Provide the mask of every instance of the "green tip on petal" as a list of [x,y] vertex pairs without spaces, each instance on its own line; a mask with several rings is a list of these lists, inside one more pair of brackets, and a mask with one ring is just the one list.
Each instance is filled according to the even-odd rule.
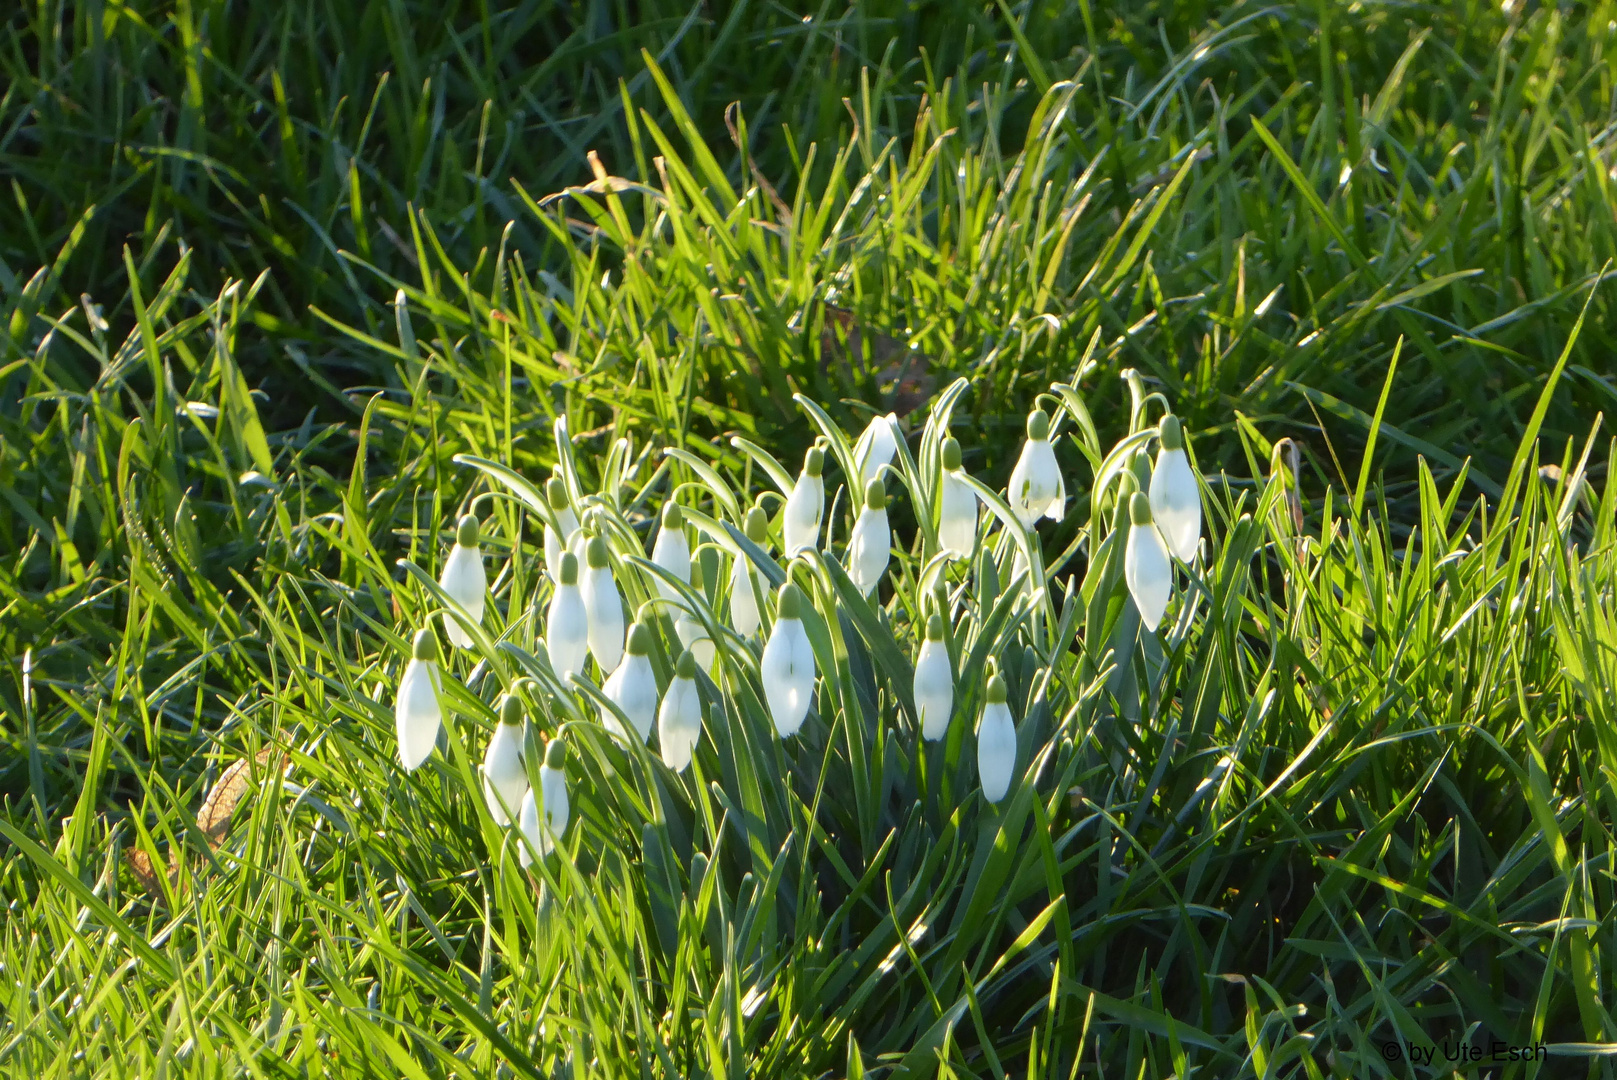
[[519,725],[524,719],[524,707],[520,698],[515,693],[502,696],[500,707],[500,716],[502,724],[511,725]]
[[1172,414],[1165,415],[1159,425],[1159,437],[1162,447],[1167,450],[1181,450],[1185,447],[1182,426],[1178,418]]
[[811,477],[818,477],[822,475],[824,464],[824,451],[816,446],[809,449],[805,455],[804,472]]
[[944,440],[942,447],[942,461],[944,469],[951,471],[957,470],[961,467],[962,461],[961,447],[957,439],[951,436]]
[[705,588],[705,578],[700,557],[694,555],[691,560],[689,584],[693,590],[700,592]]
[[999,674],[994,674],[988,681],[986,693],[986,701],[990,704],[1004,704],[1008,698],[1008,692],[1005,680]]
[[566,758],[566,750],[565,745],[559,737],[549,740],[544,755],[544,765],[554,770],[559,770],[564,766]]
[[1048,414],[1041,409],[1036,409],[1029,414],[1026,427],[1028,438],[1037,441],[1048,440],[1050,428],[1050,420]]
[[746,514],[744,525],[744,531],[747,538],[756,544],[763,544],[767,537],[768,517],[761,508],[754,506]]
[[637,621],[631,627],[628,635],[627,652],[633,655],[648,655],[651,649],[652,641],[652,634],[650,630],[644,623]]
[[414,659],[425,662],[438,660],[438,642],[430,629],[423,628],[415,634],[412,645],[412,655]]
[[559,574],[560,584],[567,586],[576,586],[578,581],[578,562],[575,554],[569,551],[562,554],[560,562]]
[[932,596],[933,604],[937,612],[945,615],[949,609],[949,597],[947,585],[941,577],[934,581]]
[[926,630],[926,638],[930,641],[939,641],[943,640],[944,624],[942,617],[938,614],[932,614],[928,619]]
[[872,510],[884,510],[886,505],[886,487],[881,478],[873,479],[866,490],[865,505]]
[[479,532],[479,521],[474,515],[468,514],[459,519],[457,531],[457,543],[464,547],[474,547],[478,544]]
[[1146,526],[1151,525],[1153,520],[1148,496],[1142,492],[1136,491],[1131,496],[1129,505],[1130,519],[1134,526]]
[[586,551],[587,566],[594,569],[605,569],[609,564],[608,548],[603,538],[596,536],[589,541]]
[[801,618],[801,607],[803,600],[801,589],[794,583],[788,581],[781,588],[779,592],[777,614],[780,619],[796,619]]
[[568,505],[565,485],[559,477],[553,477],[547,482],[546,489],[547,502],[552,509],[558,511],[565,509]]
[[669,502],[664,505],[662,513],[662,521],[663,527],[672,530],[677,530],[683,528],[684,520],[681,510],[677,503]]
[[683,650],[677,662],[676,669],[676,676],[688,680],[694,679],[697,671],[697,663],[693,652],[688,648]]

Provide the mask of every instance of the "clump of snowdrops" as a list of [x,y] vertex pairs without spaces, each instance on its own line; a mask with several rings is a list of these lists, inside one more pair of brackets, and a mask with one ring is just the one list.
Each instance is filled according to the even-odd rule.
[[[657,762],[671,774],[714,775],[722,765],[702,766],[702,745],[718,755],[715,710],[760,711],[786,755],[816,753],[829,733],[829,700],[869,702],[850,693],[846,634],[861,633],[876,652],[913,656],[897,686],[897,739],[948,746],[974,765],[976,792],[993,808],[1019,784],[1034,783],[1047,754],[1018,738],[1021,721],[996,658],[1032,654],[1046,683],[1053,657],[1081,644],[1094,680],[1116,683],[1141,635],[1158,634],[1197,562],[1202,530],[1202,495],[1182,425],[1161,394],[1149,394],[1130,370],[1131,432],[1103,455],[1086,404],[1073,385],[1055,384],[1026,419],[1026,441],[1003,488],[971,474],[949,418],[968,384],[963,378],[938,397],[920,430],[905,433],[894,414],[874,416],[854,440],[802,394],[796,400],[820,433],[795,476],[770,452],[738,436],[731,445],[773,484],[759,493],[742,489],[711,461],[683,446],[639,453],[621,438],[593,471],[600,489],[585,492],[564,418],[554,428],[558,466],[541,486],[496,461],[458,456],[495,482],[492,496],[515,499],[543,533],[542,561],[527,553],[529,579],[544,582],[523,610],[508,610],[493,630],[481,524],[473,512],[461,516],[436,580],[408,560],[403,563],[437,602],[414,636],[396,695],[398,759],[407,772],[429,761],[449,713],[439,632],[502,685],[481,768],[482,797],[495,824],[510,829],[524,867],[564,846],[569,818],[565,745],[582,738]],[[1078,545],[1047,566],[1037,529],[1042,520],[1061,522],[1078,507],[1056,448],[1065,438],[1090,464],[1086,566],[1082,584],[1057,578]],[[888,513],[895,496],[911,502],[916,535],[896,537]],[[1188,628],[1191,605],[1180,604],[1177,636]],[[1076,626],[1083,609],[1087,640],[1077,643]],[[1038,695],[1021,694],[1024,715]],[[1052,590],[1066,598],[1058,616]]]

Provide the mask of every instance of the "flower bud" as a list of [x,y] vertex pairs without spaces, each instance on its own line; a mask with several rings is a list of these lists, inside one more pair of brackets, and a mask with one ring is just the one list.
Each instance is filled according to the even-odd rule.
[[1016,731],[1007,702],[1007,688],[1002,676],[995,673],[988,682],[983,712],[977,735],[978,769],[983,794],[989,803],[998,803],[1007,793],[1014,771],[1016,759]]
[[944,639],[944,623],[941,615],[933,614],[928,619],[925,638],[914,669],[913,694],[921,723],[923,738],[930,740],[940,739],[947,732],[954,696],[954,671]]
[[862,595],[869,596],[876,588],[889,565],[891,550],[891,532],[886,506],[885,486],[879,478],[870,482],[866,490],[865,506],[856,520],[847,551],[849,577]]
[[513,694],[507,694],[500,701],[500,721],[489,741],[482,768],[482,781],[485,798],[491,816],[499,826],[509,825],[513,814],[519,813],[522,800],[529,786],[526,769],[522,761],[524,708],[520,699]]
[[681,771],[689,764],[701,730],[701,715],[699,695],[695,680],[697,665],[696,659],[690,648],[681,653],[674,676],[658,710],[659,739],[662,756],[668,767],[675,772]]
[[558,577],[561,555],[579,531],[579,520],[568,503],[565,485],[559,477],[554,477],[546,484],[546,500],[560,529],[546,521],[544,528],[545,569],[553,581]]
[[1029,437],[1013,470],[1007,490],[1008,500],[1013,511],[1025,527],[1031,527],[1041,516],[1059,520],[1064,516],[1066,499],[1064,481],[1052,446],[1048,440],[1050,418],[1041,410],[1036,409],[1028,416],[1027,429]]
[[759,662],[766,703],[778,732],[783,739],[799,731],[812,699],[815,679],[815,662],[812,648],[801,620],[803,598],[799,587],[788,581],[780,589],[775,625]]
[[1194,560],[1201,533],[1201,499],[1196,477],[1184,448],[1183,432],[1178,418],[1169,413],[1160,423],[1159,436],[1161,444],[1149,485],[1149,499],[1152,516],[1169,550],[1179,561],[1188,565]]
[[412,646],[412,655],[405,668],[399,684],[395,709],[396,731],[400,761],[406,771],[412,771],[421,765],[431,753],[443,723],[439,697],[441,686],[437,643],[430,629],[421,629],[415,636]]
[[[648,742],[658,706],[658,695],[654,672],[649,657],[652,640],[652,633],[644,623],[636,622],[629,632],[626,655],[602,687],[603,694],[625,714],[642,743]],[[613,734],[625,740],[629,737],[614,713],[603,705],[600,710],[601,721]]]
[[606,543],[597,535],[589,541],[587,548],[587,565],[580,588],[586,620],[588,648],[603,673],[612,673],[623,656],[624,638],[624,620],[620,593],[612,576]]
[[[450,598],[463,609],[473,622],[480,622],[484,612],[487,583],[481,553],[478,547],[479,525],[476,517],[469,514],[459,520],[456,539],[440,575],[439,585]],[[460,648],[470,648],[474,640],[453,614],[446,612],[443,618],[446,633],[452,643]]]
[[1162,617],[1172,590],[1172,572],[1167,549],[1153,522],[1148,496],[1136,490],[1130,497],[1129,510],[1131,525],[1128,536],[1124,564],[1125,578],[1132,598],[1146,628],[1154,632]]

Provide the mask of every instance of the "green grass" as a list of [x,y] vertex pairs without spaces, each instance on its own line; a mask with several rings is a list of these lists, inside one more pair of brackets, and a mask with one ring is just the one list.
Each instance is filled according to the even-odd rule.
[[[1607,1075],[1612,1028],[1613,509],[1598,411],[1612,398],[1610,313],[1612,4],[1510,17],[1494,6],[945,5],[800,16],[775,8],[200,4],[70,5],[41,0],[6,23],[0,152],[18,208],[0,224],[0,553],[0,825],[1,1070],[22,1074],[668,1075],[1319,1076],[1333,1047],[1346,1076],[1440,1075],[1385,1059],[1389,1038],[1422,1047],[1459,1034],[1559,1045],[1549,1064],[1504,1075]],[[1075,510],[1044,533],[1053,609],[995,623],[997,588],[980,566],[962,579],[960,639],[1004,661],[1030,777],[997,812],[974,795],[972,739],[919,748],[904,707],[923,549],[903,554],[880,612],[813,575],[826,683],[804,740],[781,746],[758,711],[755,668],[737,651],[699,756],[701,783],[575,730],[573,849],[537,894],[469,784],[501,686],[532,661],[538,521],[455,456],[504,461],[534,481],[556,464],[558,417],[591,491],[616,437],[640,465],[616,497],[623,550],[685,469],[641,452],[683,444],[743,493],[768,487],[734,433],[794,464],[814,434],[795,391],[855,432],[871,409],[898,408],[915,434],[956,375],[970,380],[952,415],[974,475],[1002,487],[1033,396],[1070,382],[1098,431],[1061,449]],[[1209,482],[1209,561],[1182,623],[1137,639],[1108,556],[1109,498],[1090,461],[1135,427],[1121,370],[1173,400]],[[396,560],[436,571],[454,514],[474,498],[489,522],[498,652],[461,666],[450,754],[408,779],[394,765],[390,700],[406,642],[433,602]],[[221,845],[192,821],[215,778],[243,758],[260,763]],[[131,847],[179,874],[149,893],[125,858]],[[922,515],[910,493],[893,510],[906,544]],[[571,714],[548,693],[533,702],[547,731]],[[961,688],[974,716],[984,673],[972,665]],[[590,149],[620,183],[591,183]]]

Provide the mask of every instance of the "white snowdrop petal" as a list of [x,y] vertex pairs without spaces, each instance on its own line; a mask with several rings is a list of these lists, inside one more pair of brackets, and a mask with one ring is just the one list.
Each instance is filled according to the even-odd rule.
[[[477,547],[469,547],[456,543],[447,558],[439,579],[439,586],[468,613],[474,622],[480,622],[483,614],[487,584],[481,554]],[[470,648],[474,641],[454,616],[447,612],[442,616],[446,632],[452,643],[461,648]]]
[[939,739],[946,733],[951,715],[954,695],[954,679],[947,648],[943,642],[928,639],[923,644],[915,667],[913,689],[916,706],[921,718],[923,738],[930,740]]
[[416,769],[430,756],[438,737],[442,719],[437,693],[440,677],[437,662],[412,659],[407,664],[399,685],[395,713],[399,755],[403,767],[408,771]]
[[[648,655],[630,653],[608,680],[602,689],[607,698],[619,707],[628,718],[641,742],[647,744],[657,714],[658,698],[655,677]],[[626,740],[629,736],[623,730],[616,716],[603,705],[600,712],[602,723],[617,736]]]
[[887,569],[890,558],[891,534],[887,511],[875,510],[867,506],[859,515],[850,540],[849,551],[849,576],[862,595],[869,595],[876,587]]
[[1125,577],[1129,590],[1146,628],[1154,632],[1164,613],[1172,590],[1172,572],[1167,549],[1155,526],[1148,523],[1130,527],[1125,557]]
[[559,581],[560,575],[560,558],[565,548],[570,550],[570,543],[579,533],[579,523],[576,515],[571,508],[565,508],[557,513],[562,530],[560,536],[554,527],[547,523],[544,527],[544,546],[546,571],[552,582]]
[[736,555],[733,561],[730,583],[731,626],[744,638],[749,637],[758,630],[761,620],[756,597],[763,592],[750,559],[744,555]]
[[824,492],[823,477],[800,475],[786,504],[784,515],[784,547],[786,555],[791,556],[803,551],[816,549],[824,511]]
[[[652,562],[683,582],[689,583],[691,575],[691,559],[688,541],[682,528],[670,528],[663,526],[659,530],[652,554]],[[673,587],[661,578],[654,576],[654,584],[659,595],[668,600],[683,605],[683,600]]]
[[1201,530],[1201,500],[1196,478],[1184,449],[1161,449],[1158,453],[1149,488],[1149,500],[1153,518],[1173,556],[1183,563],[1192,563],[1199,543]]
[[854,448],[854,456],[860,468],[860,488],[865,489],[876,478],[882,466],[890,464],[895,456],[897,447],[894,429],[896,414],[890,413],[884,416],[874,417],[867,426]]
[[589,651],[604,673],[611,673],[617,668],[624,654],[625,626],[620,595],[609,567],[589,567],[584,571],[581,587],[587,624],[587,639]]
[[565,784],[565,770],[545,765],[540,768],[540,784],[544,813],[544,824],[550,841],[558,843],[565,834],[570,819],[570,803]]
[[701,730],[701,716],[698,690],[694,680],[677,677],[670,681],[669,688],[658,711],[658,726],[661,755],[670,769],[677,772],[683,770],[689,764]]
[[760,661],[760,674],[763,680],[766,702],[779,734],[784,738],[796,733],[800,728],[812,698],[815,670],[812,649],[800,619],[783,617],[777,621]]
[[534,791],[530,788],[523,796],[519,813],[519,824],[523,841],[518,843],[520,864],[525,868],[530,867],[535,860],[535,855],[542,859],[549,851],[549,839],[540,825],[538,804]]
[[941,480],[939,538],[942,549],[968,557],[975,549],[978,514],[978,498],[974,490],[952,472],[945,471]]
[[1012,778],[1016,756],[1016,732],[1009,708],[1004,702],[992,702],[985,706],[977,740],[979,777],[984,796],[990,803],[997,803],[1005,796]]
[[588,636],[588,622],[583,599],[578,585],[558,585],[551,598],[546,627],[546,646],[552,668],[564,685],[575,675],[583,673],[589,649]]
[[482,769],[483,790],[490,813],[496,823],[503,826],[510,823],[510,814],[518,811],[522,798],[528,787],[527,774],[522,762],[523,730],[521,725],[499,723],[496,727],[488,745]]
[[717,651],[704,624],[689,613],[681,613],[675,622],[675,630],[682,647],[691,649],[699,667],[705,670],[709,670]]

